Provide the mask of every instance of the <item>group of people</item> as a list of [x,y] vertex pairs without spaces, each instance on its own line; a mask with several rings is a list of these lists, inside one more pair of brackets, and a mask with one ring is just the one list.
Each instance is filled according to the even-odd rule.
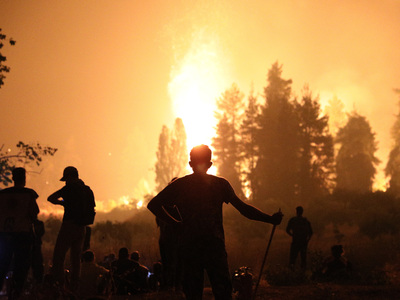
[[[89,249],[90,233],[89,225],[93,223],[95,214],[95,200],[93,192],[79,177],[77,168],[70,166],[65,168],[61,180],[65,182],[65,186],[48,197],[48,201],[56,205],[61,205],[65,208],[62,223],[54,248],[53,261],[49,276],[55,285],[63,288],[66,284],[64,261],[69,249],[71,257],[71,264],[67,282],[69,290],[91,293],[102,289],[97,278],[102,278],[106,282],[110,277],[114,284],[116,294],[134,293],[151,289],[161,285],[182,290],[188,300],[202,299],[204,280],[204,271],[207,272],[215,299],[227,300],[232,299],[232,283],[228,265],[223,226],[223,204],[230,204],[246,218],[272,224],[276,226],[281,223],[283,215],[280,211],[270,215],[243,201],[237,196],[227,179],[206,173],[212,164],[211,157],[212,153],[207,145],[199,145],[191,150],[189,164],[193,170],[192,174],[173,180],[148,203],[147,207],[156,217],[160,230],[160,241],[161,263],[155,263],[153,273],[149,278],[149,269],[139,263],[139,252],[129,253],[127,248],[121,248],[118,254],[118,259],[108,261],[108,268],[95,263],[95,254]],[[10,262],[14,262],[13,271],[16,298],[21,294],[31,263],[32,256],[40,253],[40,242],[36,242],[44,232],[42,223],[37,219],[39,208],[36,202],[38,195],[34,190],[25,187],[26,181],[26,173],[24,168],[14,168],[13,173],[14,187],[4,189],[0,191],[0,287],[10,267]],[[297,207],[297,216],[289,220],[286,232],[293,237],[290,252],[290,265],[293,269],[298,253],[301,257],[301,267],[305,269],[307,245],[312,235],[311,223],[303,216],[303,207]],[[43,270],[36,266],[37,277],[43,276]]]
[[[12,269],[12,278],[11,282],[12,292],[8,297],[16,299],[21,296],[31,266],[34,280],[36,284],[42,283],[44,276],[43,258],[41,251],[41,239],[44,234],[44,223],[38,219],[39,209],[37,202],[38,194],[32,189],[26,187],[26,170],[21,167],[12,169],[12,178],[14,186],[0,190],[0,287],[2,288],[7,275]],[[95,199],[92,190],[79,177],[78,171],[75,167],[69,166],[64,169],[63,175],[60,181],[65,182],[65,186],[55,192],[48,197],[49,202],[64,207],[64,213],[60,230],[54,248],[51,271],[46,277],[59,287],[63,287],[65,282],[65,272],[64,263],[66,254],[70,249],[71,261],[69,284],[70,290],[77,290],[80,278],[81,268],[81,255],[84,248],[89,246],[85,242],[90,234],[90,229],[89,225],[93,223],[95,212]]]

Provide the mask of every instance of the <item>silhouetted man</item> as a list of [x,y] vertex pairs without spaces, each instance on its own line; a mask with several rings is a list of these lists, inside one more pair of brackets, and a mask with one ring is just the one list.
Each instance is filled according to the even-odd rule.
[[48,197],[48,201],[54,204],[62,205],[64,208],[64,214],[62,224],[56,242],[53,255],[53,261],[52,272],[57,282],[62,286],[64,283],[64,264],[66,253],[70,248],[71,268],[71,289],[77,288],[80,271],[80,259],[85,235],[86,215],[84,215],[84,206],[86,202],[92,202],[93,206],[95,201],[93,193],[89,186],[85,185],[83,181],[79,178],[78,171],[75,167],[69,166],[64,169],[63,176],[59,181],[65,181],[65,186]]
[[12,258],[14,263],[13,276],[16,285],[15,294],[17,298],[21,293],[26,280],[32,256],[33,234],[32,227],[37,218],[39,210],[36,200],[39,196],[33,189],[25,188],[26,180],[26,172],[24,168],[15,168],[12,172],[12,178],[14,182],[14,186],[0,191],[0,288],[2,288],[4,280],[9,268]]
[[298,255],[300,252],[301,262],[301,268],[304,270],[306,267],[306,259],[307,249],[308,243],[313,233],[310,222],[303,216],[303,207],[299,206],[296,209],[296,216],[290,219],[287,226],[286,231],[292,237],[292,241],[290,251],[290,255],[289,266],[294,269],[295,262]]
[[[147,207],[155,215],[165,222],[173,224],[177,222],[182,224],[182,241],[184,269],[183,289],[187,299],[202,299],[204,280],[204,270],[207,271],[212,287],[213,293],[216,300],[227,299],[232,299],[232,286],[229,271],[225,246],[222,213],[222,205],[230,203],[244,216],[250,219],[279,225],[283,216],[280,212],[271,216],[244,202],[237,197],[228,181],[220,177],[206,174],[211,165],[211,150],[204,144],[191,149],[189,163],[194,173],[175,180],[150,201]],[[175,204],[183,219],[177,220],[170,216],[163,207],[173,207]]]

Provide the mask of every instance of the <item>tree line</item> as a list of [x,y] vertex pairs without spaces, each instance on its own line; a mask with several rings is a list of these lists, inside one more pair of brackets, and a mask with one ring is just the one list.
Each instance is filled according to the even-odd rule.
[[[216,102],[217,108],[214,114],[217,120],[216,133],[212,142],[214,164],[217,168],[217,175],[222,176],[229,180],[239,196],[246,197],[257,205],[263,206],[267,200],[283,207],[292,207],[296,205],[308,206],[315,199],[321,199],[335,193],[350,193],[363,194],[373,192],[373,185],[379,160],[375,155],[379,144],[367,118],[356,111],[346,113],[342,102],[334,96],[322,110],[319,97],[314,95],[308,85],[304,86],[299,97],[293,95],[292,80],[283,78],[281,65],[276,61],[268,71],[266,84],[262,95],[256,95],[252,89],[247,98],[235,83],[224,91]],[[182,170],[187,161],[185,143],[181,141],[180,151],[176,151],[177,137],[185,138],[183,123],[177,119],[179,126],[170,131],[164,126],[160,135],[156,166],[156,179],[158,190],[165,186],[172,177],[184,175],[175,168]],[[390,179],[387,191],[396,197],[400,195],[400,112],[391,131],[394,142],[385,170],[386,176]],[[170,133],[176,137],[169,138]]]

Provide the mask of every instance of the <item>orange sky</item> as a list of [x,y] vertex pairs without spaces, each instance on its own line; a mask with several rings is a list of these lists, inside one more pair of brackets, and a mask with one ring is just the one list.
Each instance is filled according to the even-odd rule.
[[[74,165],[79,169],[82,179],[94,189],[98,201],[106,207],[124,196],[139,197],[144,193],[145,182],[153,188],[155,155],[162,124],[172,127],[175,117],[182,117],[187,127],[194,128],[200,115],[211,125],[205,129],[212,133],[212,112],[204,109],[212,110],[215,99],[234,82],[247,95],[253,83],[256,92],[261,94],[268,69],[277,60],[283,64],[283,77],[293,79],[293,91],[298,95],[306,82],[323,103],[335,95],[344,102],[349,112],[354,108],[368,118],[379,142],[379,157],[384,168],[391,143],[389,132],[397,112],[398,97],[391,89],[400,87],[400,1],[391,0],[365,1],[241,1],[237,0],[201,1],[74,1],[8,1],[0,0],[0,26],[5,34],[17,41],[16,47],[6,47],[2,50],[11,69],[0,92],[2,129],[1,140],[8,148],[20,141],[35,141],[59,148],[59,152],[43,164],[41,175],[30,173],[28,185],[39,192],[39,206],[45,207],[47,195],[63,185],[58,181],[65,165]],[[201,101],[199,109],[189,110]]]

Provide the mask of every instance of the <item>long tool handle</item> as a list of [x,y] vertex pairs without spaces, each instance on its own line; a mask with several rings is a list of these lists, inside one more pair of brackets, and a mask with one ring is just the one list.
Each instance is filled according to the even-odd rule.
[[[261,278],[263,270],[266,260],[269,250],[275,230],[277,225],[273,225],[273,226],[268,243],[265,254],[263,260],[260,272],[259,273],[258,279],[256,284],[253,296],[253,299],[255,300],[257,291]],[[279,209],[279,212],[281,212],[281,209]]]

